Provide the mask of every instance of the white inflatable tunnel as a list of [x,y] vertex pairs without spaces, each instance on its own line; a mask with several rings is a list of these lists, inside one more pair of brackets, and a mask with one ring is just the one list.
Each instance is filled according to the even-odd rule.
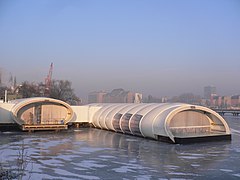
[[98,110],[90,121],[95,127],[122,133],[145,137],[163,141],[169,141],[175,143],[185,143],[195,141],[209,141],[216,140],[231,139],[231,135],[230,130],[225,120],[216,112],[206,107],[179,103],[165,103],[161,104],[103,104],[102,108]]

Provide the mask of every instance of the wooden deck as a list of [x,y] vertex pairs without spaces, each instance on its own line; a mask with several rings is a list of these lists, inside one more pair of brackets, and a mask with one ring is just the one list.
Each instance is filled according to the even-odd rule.
[[42,124],[30,125],[24,124],[26,125],[22,125],[21,127],[23,131],[35,131],[50,130],[64,130],[68,129],[68,125],[56,124]]

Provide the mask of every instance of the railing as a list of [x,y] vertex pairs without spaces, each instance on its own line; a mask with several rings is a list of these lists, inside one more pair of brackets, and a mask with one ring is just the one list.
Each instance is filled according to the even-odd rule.
[[190,134],[209,134],[211,130],[211,127],[208,125],[204,126],[192,126],[176,127],[170,127],[171,132],[172,130],[173,135],[177,135],[186,136]]
[[65,123],[65,121],[63,120],[43,120],[39,123],[35,121],[31,120],[27,120],[25,124],[30,125],[39,125],[43,124],[52,125],[64,125]]
[[240,115],[240,109],[211,109],[213,110],[221,115],[230,114],[234,115],[232,116],[236,116]]
[[67,125],[55,124],[39,124],[31,125],[25,124],[23,125],[22,126],[22,130],[25,131],[29,131],[44,130],[59,130],[68,129],[68,126]]

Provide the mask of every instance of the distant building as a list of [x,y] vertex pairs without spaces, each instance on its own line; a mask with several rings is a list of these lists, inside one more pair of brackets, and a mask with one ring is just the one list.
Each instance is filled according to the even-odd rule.
[[90,94],[89,92],[88,99],[88,103],[104,103],[104,96],[108,93],[104,92],[91,92]]
[[230,108],[231,106],[231,96],[223,96],[222,99],[222,106],[220,107],[226,108]]
[[212,95],[211,98],[209,106],[216,108],[224,108],[239,107],[240,105],[240,95],[230,96],[224,96]]
[[216,95],[216,87],[212,86],[208,86],[204,87],[204,98],[207,99],[211,99],[212,94],[213,95]]
[[234,107],[240,107],[240,95],[235,95],[231,97],[231,106]]
[[142,94],[138,93],[131,92],[129,91],[125,91],[124,89],[118,88],[120,89],[115,89],[110,92],[111,93],[101,92],[95,92],[89,93],[88,98],[88,103],[141,103],[142,101]]
[[123,89],[115,89],[110,93],[106,94],[105,98],[105,102],[108,103],[128,103],[133,102],[134,98],[133,99],[133,95],[132,93],[128,91],[124,91]]
[[172,103],[176,102],[185,103],[199,105],[201,104],[201,97],[199,95],[195,95],[191,93],[184,93],[178,96],[174,96],[171,100],[170,98],[170,102],[174,102]]
[[160,98],[156,97],[151,96],[153,95],[148,95],[148,97],[144,99],[144,102],[147,103],[165,103],[169,100],[165,97]]
[[211,99],[210,103],[211,101],[210,106],[213,107],[220,107],[222,102],[222,97],[220,96],[218,96],[214,94],[211,95]]

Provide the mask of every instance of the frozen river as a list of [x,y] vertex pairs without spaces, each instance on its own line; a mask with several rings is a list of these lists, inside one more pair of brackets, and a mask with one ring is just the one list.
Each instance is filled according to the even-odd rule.
[[232,132],[232,141],[202,143],[185,145],[170,144],[142,138],[96,129],[81,129],[73,131],[63,132],[58,133],[54,132],[47,132],[25,133],[19,132],[5,133],[1,133],[0,148],[0,161],[5,165],[10,165],[13,169],[17,162],[19,150],[24,149],[24,154],[25,158],[28,162],[26,165],[26,174],[23,179],[106,179],[195,179],[240,179],[240,117],[228,116],[224,116],[228,122]]

